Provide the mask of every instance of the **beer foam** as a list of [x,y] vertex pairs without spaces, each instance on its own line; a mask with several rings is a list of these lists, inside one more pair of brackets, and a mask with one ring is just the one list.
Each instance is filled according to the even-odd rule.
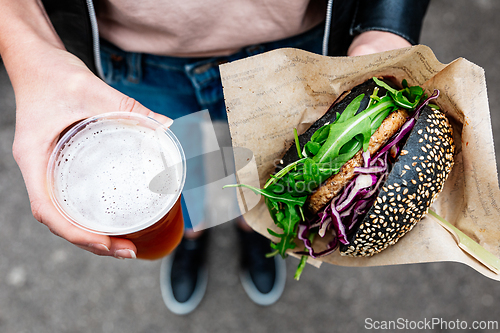
[[[99,232],[117,234],[135,229],[140,229],[157,221],[171,208],[177,199],[183,183],[183,171],[182,156],[174,142],[161,128],[154,130],[140,125],[135,120],[101,119],[87,125],[64,144],[59,153],[53,170],[54,184],[54,195],[63,211],[74,221],[86,228]],[[149,185],[152,179],[167,168],[169,170],[168,177],[162,176],[162,193],[156,193],[150,190]]]

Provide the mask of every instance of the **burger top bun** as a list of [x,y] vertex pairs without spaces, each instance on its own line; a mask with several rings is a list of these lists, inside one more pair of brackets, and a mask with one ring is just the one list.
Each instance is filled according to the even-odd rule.
[[453,158],[455,149],[452,136],[452,128],[448,120],[442,112],[426,106],[422,111],[414,127],[400,153],[387,179],[382,187],[376,200],[364,218],[356,231],[350,236],[348,245],[340,244],[340,254],[346,256],[371,256],[394,244],[412,228],[422,218],[441,191],[453,165]]

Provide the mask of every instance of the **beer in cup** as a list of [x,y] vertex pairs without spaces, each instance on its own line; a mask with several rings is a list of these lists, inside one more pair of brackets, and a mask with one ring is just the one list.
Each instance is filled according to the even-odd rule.
[[169,129],[153,119],[139,114],[126,112],[112,112],[89,118],[73,126],[61,137],[50,158],[47,175],[50,195],[53,202],[61,214],[71,223],[90,232],[128,239],[137,246],[137,258],[148,259],[158,259],[170,253],[179,243],[182,237],[184,228],[180,196],[186,176],[186,163],[184,153],[178,140]]

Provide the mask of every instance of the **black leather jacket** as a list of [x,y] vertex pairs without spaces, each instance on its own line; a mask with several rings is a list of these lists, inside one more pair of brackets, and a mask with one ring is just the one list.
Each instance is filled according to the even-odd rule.
[[[325,34],[329,34],[328,55],[345,55],[352,40],[357,34],[371,30],[389,31],[405,38],[412,44],[417,44],[419,40],[422,22],[430,0],[330,0],[326,22],[331,22],[330,29],[326,29]],[[94,73],[99,74],[100,65],[95,65],[99,58],[98,53],[99,43],[94,9],[92,0],[42,0],[48,15],[67,50],[80,58]]]

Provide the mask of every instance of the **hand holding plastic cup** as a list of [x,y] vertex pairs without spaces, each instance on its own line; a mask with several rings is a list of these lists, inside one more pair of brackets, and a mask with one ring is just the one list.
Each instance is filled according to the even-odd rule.
[[87,231],[131,240],[137,246],[137,257],[143,259],[157,259],[169,254],[179,243],[182,237],[184,228],[180,196],[186,176],[186,163],[184,153],[178,140],[168,128],[152,119],[136,113],[124,112],[112,112],[89,118],[73,126],[61,137],[50,158],[47,175],[50,195],[59,212],[71,223]]

